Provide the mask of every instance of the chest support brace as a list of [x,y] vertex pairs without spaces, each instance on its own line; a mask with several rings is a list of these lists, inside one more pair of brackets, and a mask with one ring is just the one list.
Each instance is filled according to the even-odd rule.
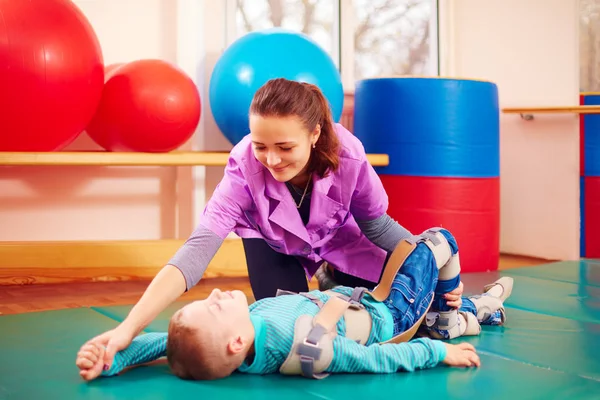
[[[314,302],[321,310],[313,317],[307,314],[300,316],[295,322],[294,339],[290,353],[280,368],[280,373],[288,375],[302,375],[308,378],[321,379],[327,377],[329,373],[324,373],[331,363],[333,358],[333,341],[337,333],[336,327],[339,320],[344,316],[346,328],[346,337],[364,345],[370,337],[372,322],[370,314],[361,303],[362,298],[366,292],[377,301],[382,302],[389,296],[394,278],[419,241],[423,241],[432,250],[439,269],[443,265],[448,263],[452,256],[449,246],[441,234],[431,230],[415,240],[405,240],[401,241],[391,255],[385,267],[380,283],[371,291],[361,287],[355,288],[350,297],[329,290],[330,297],[324,304],[316,297],[308,293],[299,293]],[[414,337],[427,314],[426,311],[409,329],[383,343],[398,343],[407,342]],[[277,295],[296,294],[292,292],[278,291]]]

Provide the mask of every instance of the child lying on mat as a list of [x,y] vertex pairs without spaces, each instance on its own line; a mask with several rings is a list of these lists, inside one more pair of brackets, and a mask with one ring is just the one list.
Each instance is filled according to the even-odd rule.
[[[374,299],[380,293],[376,290],[366,293],[356,289],[340,286],[325,292],[316,290],[308,293],[282,295],[257,301],[250,305],[242,291],[223,292],[215,288],[206,300],[191,302],[172,315],[167,333],[151,333],[138,336],[127,349],[117,353],[109,370],[103,370],[104,349],[91,342],[81,347],[76,363],[84,380],[116,375],[127,367],[141,364],[166,356],[173,373],[182,379],[211,380],[225,377],[235,372],[259,374],[277,373],[298,374],[300,368],[306,377],[324,377],[318,373],[387,373],[436,367],[439,363],[460,367],[480,366],[480,360],[473,346],[467,343],[451,344],[425,337],[399,343],[383,343],[420,325],[421,333],[441,340],[480,333],[480,324],[500,325],[506,322],[503,303],[512,290],[512,279],[505,277],[485,287],[482,295],[462,298],[462,306],[457,310],[446,304],[443,294],[453,291],[460,284],[457,246],[453,236],[447,230],[427,231],[413,243],[412,252],[398,264],[399,270],[393,271],[391,286],[382,302]],[[311,360],[306,370],[306,353],[303,362],[287,359],[294,349],[327,345],[311,345],[305,333],[299,334],[297,321],[306,314],[311,322],[330,297],[338,294],[345,295],[347,300],[354,295],[354,308],[364,308],[372,321],[362,344],[349,337],[351,325],[347,314],[332,325],[332,334],[319,337],[325,343],[328,337],[333,352],[320,368],[319,361]],[[398,260],[394,254],[402,250],[397,248],[385,269]],[[319,352],[327,358],[327,348]]]

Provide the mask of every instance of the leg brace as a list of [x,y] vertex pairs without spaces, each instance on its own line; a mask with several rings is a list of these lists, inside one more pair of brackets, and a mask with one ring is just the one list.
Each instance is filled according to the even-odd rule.
[[[438,268],[449,266],[454,269],[459,263],[454,261],[447,241],[443,235],[436,231],[427,231],[427,235],[432,235],[414,240],[401,241],[390,257],[385,267],[382,278],[378,286],[371,293],[364,288],[356,288],[350,297],[331,291],[326,291],[331,295],[328,301],[324,304],[316,297],[308,293],[299,293],[314,302],[321,310],[313,317],[309,315],[303,315],[298,318],[295,325],[293,345],[287,358],[280,368],[281,374],[300,375],[319,380],[329,375],[324,372],[330,364],[333,358],[333,340],[336,334],[336,326],[341,317],[345,317],[347,337],[360,343],[365,344],[370,335],[372,324],[371,316],[365,309],[361,302],[363,295],[368,292],[376,301],[384,301],[389,295],[393,280],[406,259],[412,252],[419,241],[423,240],[433,251]],[[424,313],[408,330],[383,343],[397,343],[406,342],[412,339],[428,314]],[[293,292],[278,291],[277,295],[289,294]]]
[[[426,319],[423,321],[425,329],[433,337],[439,339],[450,339],[465,335],[478,335],[481,330],[480,324],[475,316],[469,313],[460,312],[453,308],[452,310],[444,311],[439,310],[426,313]],[[421,236],[416,238],[416,242],[424,242],[430,249],[435,259],[438,270],[438,281],[447,281],[455,279],[460,273],[461,268],[459,258],[459,253],[453,254],[452,249],[447,239],[440,231],[443,228],[432,228],[422,233]]]
[[494,282],[484,286],[483,294],[468,297],[475,305],[477,312],[477,318],[480,323],[485,322],[490,324],[490,319],[495,313],[499,311],[499,320],[493,320],[492,324],[497,325],[503,325],[506,321],[506,315],[503,303],[510,295],[512,291],[514,281],[512,277],[502,277]]

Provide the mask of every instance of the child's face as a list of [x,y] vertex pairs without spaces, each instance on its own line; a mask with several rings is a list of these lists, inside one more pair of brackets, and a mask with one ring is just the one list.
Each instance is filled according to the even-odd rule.
[[244,293],[239,290],[223,292],[219,289],[214,289],[206,299],[193,302],[183,307],[180,311],[184,320],[186,325],[193,327],[206,326],[208,325],[219,326],[225,330],[223,333],[235,332],[234,327],[240,322],[249,320],[249,313],[247,297]]

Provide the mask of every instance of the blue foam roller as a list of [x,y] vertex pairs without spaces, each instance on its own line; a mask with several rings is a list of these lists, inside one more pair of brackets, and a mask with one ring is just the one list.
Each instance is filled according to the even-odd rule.
[[499,111],[497,86],[493,83],[484,81],[430,77],[394,77],[367,79],[358,82],[355,90],[354,123],[354,132],[363,142],[368,153],[389,153],[390,165],[376,169],[382,174],[439,177],[498,177],[500,172],[499,151]]
[[[600,114],[583,114],[584,124],[584,176],[599,177],[600,175]],[[600,93],[596,94],[585,94],[583,97],[583,105],[600,105]]]
[[333,119],[337,122],[341,118],[344,99],[344,92],[340,74],[330,55],[312,39],[304,34],[279,28],[273,28],[248,33],[229,46],[215,65],[210,79],[209,98],[210,106],[217,125],[227,139],[235,146],[249,131],[249,121],[248,114],[250,105],[255,92],[270,79],[281,78],[314,84],[320,88],[330,105]]

